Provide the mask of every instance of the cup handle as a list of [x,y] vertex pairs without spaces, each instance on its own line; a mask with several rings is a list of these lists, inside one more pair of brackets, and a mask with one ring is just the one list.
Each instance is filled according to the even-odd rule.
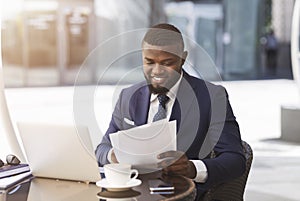
[[132,169],[130,172],[131,176],[133,174],[135,175],[130,179],[132,180],[137,178],[138,176],[138,171],[136,169]]

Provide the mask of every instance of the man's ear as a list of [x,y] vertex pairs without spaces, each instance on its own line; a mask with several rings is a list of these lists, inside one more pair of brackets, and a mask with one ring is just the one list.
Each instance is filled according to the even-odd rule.
[[188,55],[188,52],[186,51],[184,51],[182,55],[182,59],[181,57],[182,62],[181,65],[183,65],[184,64],[186,59]]

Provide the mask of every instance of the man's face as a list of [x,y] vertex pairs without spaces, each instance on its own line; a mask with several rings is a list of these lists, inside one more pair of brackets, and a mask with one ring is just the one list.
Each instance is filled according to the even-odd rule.
[[180,76],[182,70],[182,66],[187,55],[187,52],[183,52],[180,45],[156,46],[148,44],[149,43],[144,42],[143,47],[142,56],[143,54],[143,63],[144,75],[150,87],[151,92],[156,93],[165,93],[176,83]]

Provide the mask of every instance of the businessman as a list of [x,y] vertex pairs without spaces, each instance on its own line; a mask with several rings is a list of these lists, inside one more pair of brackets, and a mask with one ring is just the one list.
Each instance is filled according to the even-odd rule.
[[[239,128],[229,102],[226,90],[222,87],[191,76],[183,70],[183,65],[187,57],[188,53],[185,49],[184,42],[181,32],[174,26],[169,24],[158,24],[149,29],[145,35],[142,42],[142,49],[143,69],[145,81],[136,84],[122,91],[116,104],[109,127],[101,142],[96,149],[96,155],[100,166],[108,163],[117,162],[110,140],[110,134],[118,131],[153,122],[161,119],[176,120],[177,130],[177,147],[178,151],[170,151],[162,153],[157,156],[160,159],[165,159],[159,164],[163,169],[163,173],[167,175],[179,174],[193,179],[196,183],[198,199],[212,185],[223,182],[229,181],[242,175],[245,170],[245,158],[243,153]],[[212,159],[208,156],[212,150],[216,153],[217,157]]]

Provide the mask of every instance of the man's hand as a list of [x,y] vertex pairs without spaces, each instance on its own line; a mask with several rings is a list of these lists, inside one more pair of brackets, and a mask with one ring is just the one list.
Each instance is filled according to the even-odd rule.
[[181,175],[192,179],[196,177],[196,168],[193,163],[188,159],[184,152],[176,151],[169,151],[162,153],[157,156],[158,159],[164,159],[164,160],[158,163],[158,167],[164,168],[163,169],[163,174],[170,175]]
[[111,159],[112,163],[119,163],[114,152],[114,150],[112,150],[111,155]]

